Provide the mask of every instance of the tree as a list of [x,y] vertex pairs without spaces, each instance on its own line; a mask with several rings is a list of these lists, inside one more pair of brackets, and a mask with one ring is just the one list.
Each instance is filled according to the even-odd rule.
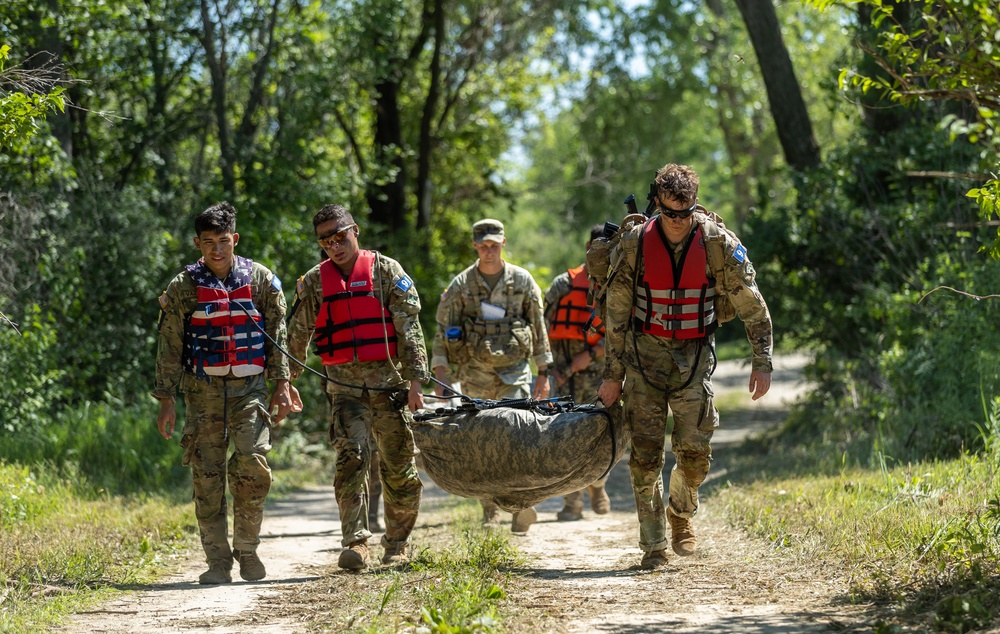
[[786,160],[790,166],[799,171],[816,167],[820,162],[820,150],[814,135],[811,122],[793,66],[791,59],[785,46],[772,0],[736,0],[753,44],[767,91],[770,106]]

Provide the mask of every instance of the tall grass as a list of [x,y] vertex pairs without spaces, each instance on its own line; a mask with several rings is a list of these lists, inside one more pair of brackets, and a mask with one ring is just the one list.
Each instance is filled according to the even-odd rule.
[[981,428],[985,450],[948,461],[928,461],[896,466],[882,453],[875,469],[843,468],[839,474],[817,477],[777,477],[728,488],[719,494],[734,524],[771,541],[775,548],[799,550],[815,560],[824,560],[844,571],[851,580],[852,599],[902,606],[899,618],[930,613],[940,631],[965,631],[985,625],[1000,614],[1000,578],[996,575],[1000,561],[1000,397],[987,403],[987,424]]

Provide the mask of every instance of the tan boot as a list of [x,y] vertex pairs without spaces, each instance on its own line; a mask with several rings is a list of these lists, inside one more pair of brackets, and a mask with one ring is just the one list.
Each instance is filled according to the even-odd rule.
[[511,528],[512,533],[517,534],[525,534],[533,523],[537,520],[537,513],[533,507],[514,513]]
[[409,546],[405,543],[393,545],[386,545],[383,540],[384,550],[384,554],[381,560],[382,564],[391,565],[404,564],[410,562],[409,551]]
[[666,550],[664,549],[654,551],[645,553],[640,564],[640,568],[649,570],[665,566],[668,562]]
[[564,506],[562,510],[557,513],[557,520],[562,521],[577,521],[583,518],[582,512],[583,508],[583,497],[582,492],[575,492],[564,496]]
[[597,514],[607,514],[610,510],[610,499],[603,484],[587,486],[587,489],[590,499],[592,510]]
[[360,540],[349,545],[347,549],[342,550],[338,559],[338,567],[349,570],[361,570],[367,567],[367,562],[369,553],[366,540]]
[[680,556],[689,556],[695,554],[697,542],[690,519],[676,515],[668,506],[667,513],[667,518],[671,528],[672,538],[671,543],[673,551]]
[[200,575],[199,579],[199,583],[205,585],[215,585],[229,583],[232,581],[231,571],[232,567],[232,559],[227,562],[219,560],[209,561],[209,569]]
[[233,550],[233,558],[240,563],[240,577],[247,581],[258,581],[266,577],[266,569],[256,553],[256,552]]

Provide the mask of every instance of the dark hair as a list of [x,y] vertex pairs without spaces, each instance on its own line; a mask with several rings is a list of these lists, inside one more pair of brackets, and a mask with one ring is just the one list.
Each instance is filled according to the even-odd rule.
[[693,169],[688,166],[668,163],[657,171],[655,181],[658,193],[676,201],[689,204],[694,202],[698,194],[699,178]]
[[195,219],[194,224],[196,235],[200,236],[202,232],[223,233],[235,233],[236,223],[236,210],[230,203],[223,201],[213,205],[198,214]]
[[604,236],[604,224],[600,223],[592,226],[590,230],[590,241],[600,238]]
[[346,220],[346,224],[356,224],[351,213],[344,207],[338,204],[328,204],[321,208],[314,216],[312,220],[314,228],[322,224],[331,220],[335,220],[339,223]]

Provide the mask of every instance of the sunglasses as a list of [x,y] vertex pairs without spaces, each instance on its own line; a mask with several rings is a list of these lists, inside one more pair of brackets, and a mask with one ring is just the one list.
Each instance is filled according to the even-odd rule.
[[674,210],[666,207],[657,199],[657,205],[663,215],[672,219],[683,219],[692,215],[697,207],[697,200],[688,208],[681,210]]
[[358,226],[355,224],[334,232],[328,233],[317,237],[319,244],[324,247],[331,247],[335,244],[339,245],[345,241],[353,230]]

